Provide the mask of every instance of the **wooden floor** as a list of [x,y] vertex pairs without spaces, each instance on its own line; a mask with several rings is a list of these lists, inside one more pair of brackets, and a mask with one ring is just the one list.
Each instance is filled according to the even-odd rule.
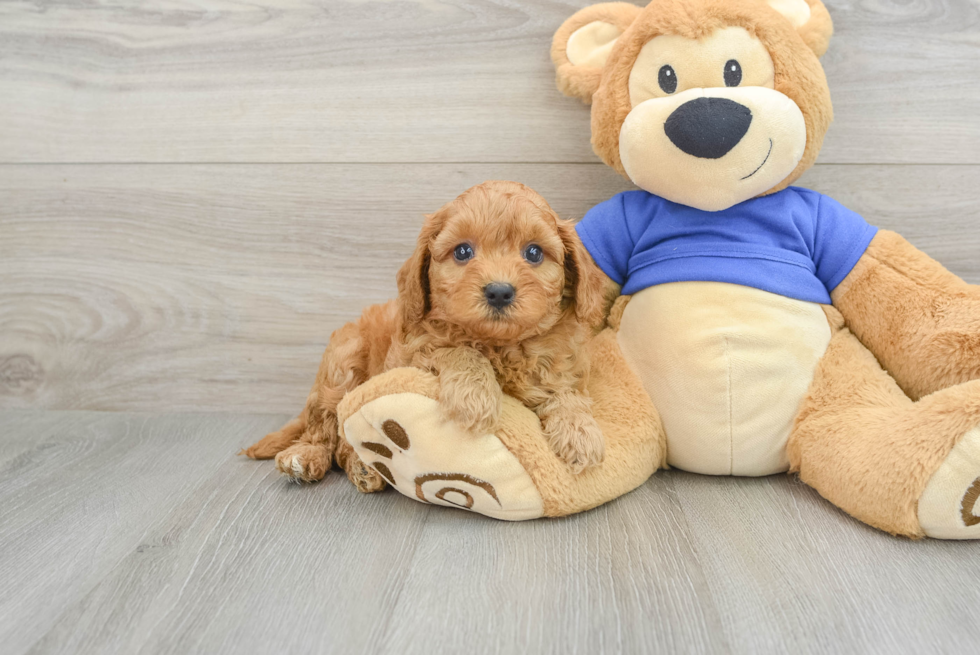
[[427,506],[390,491],[363,497],[336,472],[318,485],[298,486],[285,482],[267,465],[234,457],[235,450],[253,436],[275,427],[286,417],[209,413],[157,414],[13,410],[0,414],[0,527],[0,630],[4,653],[253,653],[301,652],[430,654],[437,653],[785,653],[976,653],[980,578],[976,544],[894,539],[854,521],[787,476],[737,480],[663,471],[632,493],[598,509],[566,519],[506,523],[451,509]]
[[[625,498],[572,518],[509,524],[414,502],[391,492],[362,497],[338,474],[314,486],[288,486],[266,464],[243,460],[235,452],[300,409],[329,333],[369,304],[394,294],[394,272],[410,251],[422,217],[469,186],[489,178],[519,179],[540,191],[562,215],[573,218],[629,185],[597,161],[589,146],[589,109],[557,93],[547,52],[552,32],[585,0],[186,0],[133,2],[0,2],[0,653],[335,653],[980,652],[980,543],[905,542],[851,520],[793,478],[731,479],[662,472]],[[971,283],[980,283],[980,11],[977,0],[828,0],[838,31],[824,60],[837,114],[818,163],[799,183],[831,195],[883,228],[895,229]]]

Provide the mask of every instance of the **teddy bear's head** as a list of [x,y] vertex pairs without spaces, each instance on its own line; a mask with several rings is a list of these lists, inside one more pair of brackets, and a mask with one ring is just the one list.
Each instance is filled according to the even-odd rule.
[[781,190],[797,179],[814,162],[833,116],[830,94],[818,57],[826,50],[832,31],[831,19],[820,0],[654,0],[644,8],[621,2],[595,4],[572,15],[555,34],[552,50],[560,90],[592,104],[592,143],[596,154],[642,189],[678,203],[716,212],[753,197]]

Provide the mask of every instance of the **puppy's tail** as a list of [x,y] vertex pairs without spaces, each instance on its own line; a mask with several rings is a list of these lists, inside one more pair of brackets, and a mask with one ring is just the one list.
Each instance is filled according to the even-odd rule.
[[302,417],[298,417],[290,421],[279,430],[268,434],[255,444],[239,452],[253,459],[272,459],[277,454],[291,445],[301,437],[306,427],[306,420]]

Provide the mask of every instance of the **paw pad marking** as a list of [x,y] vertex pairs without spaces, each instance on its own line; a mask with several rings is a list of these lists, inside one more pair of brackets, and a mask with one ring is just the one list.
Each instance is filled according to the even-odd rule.
[[394,477],[392,473],[388,467],[384,464],[380,462],[376,462],[371,464],[371,465],[389,484],[393,485],[397,484],[394,481]]
[[403,427],[396,421],[389,419],[382,424],[382,429],[386,436],[397,446],[403,450],[408,450],[410,447],[410,441],[407,433]]
[[[445,488],[436,493],[436,498],[460,507],[467,509],[471,509],[474,503],[472,495],[462,490],[454,488]],[[461,495],[464,499],[463,503],[458,503],[450,498],[446,498],[447,494]]]
[[961,505],[961,516],[964,524],[968,527],[980,524],[980,516],[975,515],[977,501],[980,499],[980,477],[978,477],[967,490],[963,497]]
[[[486,492],[501,508],[502,506],[493,485],[468,474],[458,473],[430,473],[415,477],[416,495],[422,502],[431,503],[425,496],[424,484],[431,482],[461,482],[473,488],[478,488]],[[457,487],[446,486],[441,488],[435,493],[435,498],[470,509],[473,505],[474,500],[471,494]],[[451,493],[462,495],[467,499],[467,504],[462,505],[444,497]]]
[[407,392],[386,395],[369,402],[343,420],[345,437],[365,465],[376,472],[377,480],[383,479],[399,492],[417,501],[437,506],[453,507],[506,520],[519,520],[543,516],[543,501],[532,480],[515,455],[511,453],[496,435],[468,433],[462,439],[459,426],[445,416],[436,399]]
[[[410,442],[406,430],[396,421],[389,419],[382,424],[382,432],[397,446],[403,450],[409,450]],[[386,445],[374,442],[365,442],[360,445],[365,449],[390,460],[394,454]],[[397,486],[394,480],[394,476],[388,466],[381,462],[374,462],[370,465],[392,486]]]
[[365,442],[360,445],[366,449],[388,459],[391,459],[393,454],[390,449],[382,444],[371,442]]
[[[425,485],[429,483],[448,482],[462,483],[471,489],[480,489],[493,499],[499,507],[503,507],[492,484],[468,474],[460,473],[428,473],[415,477],[416,498],[431,505],[432,501],[426,495]],[[433,496],[437,499],[470,510],[475,502],[473,495],[468,491],[457,486],[441,486]],[[406,431],[396,420],[388,419],[383,422],[382,431],[393,443],[404,451],[410,449],[410,440]],[[386,445],[375,442],[362,442],[361,447],[390,460],[394,455]],[[394,476],[388,466],[381,462],[374,462],[370,465],[387,481],[395,487]]]

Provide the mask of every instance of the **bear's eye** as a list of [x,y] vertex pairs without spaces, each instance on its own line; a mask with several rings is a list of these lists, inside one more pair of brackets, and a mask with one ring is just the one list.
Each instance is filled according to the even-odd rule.
[[466,243],[463,243],[456,246],[453,251],[453,257],[457,262],[464,263],[474,257],[474,252],[472,246]]
[[544,255],[542,248],[536,244],[530,244],[524,249],[523,254],[524,259],[532,264],[537,264],[542,262]]
[[673,68],[669,65],[663,65],[659,71],[658,80],[660,88],[667,94],[671,94],[675,92],[677,87],[677,77]]
[[727,87],[734,87],[739,85],[742,79],[742,68],[737,60],[732,59],[725,64],[724,73],[724,80]]

